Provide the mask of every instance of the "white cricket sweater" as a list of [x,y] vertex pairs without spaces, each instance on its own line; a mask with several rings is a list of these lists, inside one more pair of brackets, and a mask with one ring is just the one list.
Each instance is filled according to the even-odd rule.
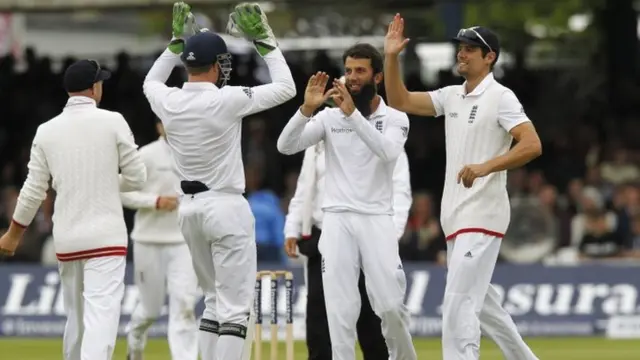
[[441,211],[441,225],[448,240],[454,239],[459,233],[478,232],[502,238],[510,223],[510,205],[506,187],[507,171],[500,171],[475,180],[471,188],[466,188],[457,182],[457,174],[466,165],[483,163],[509,151],[513,139],[510,132],[515,126],[530,121],[513,91],[498,83],[490,73],[471,93],[465,94],[465,84],[450,86],[429,93],[436,110],[436,116],[445,115],[446,157],[446,169]]
[[142,186],[146,179],[146,169],[140,157],[130,127],[120,113],[98,109],[94,100],[84,97],[71,97],[61,114],[39,126],[32,145],[27,178],[21,190],[13,216],[13,222],[26,228],[31,223],[44,198],[51,179],[51,186],[56,192],[53,219],[53,236],[56,255],[59,261],[72,261],[104,256],[125,256],[128,242],[127,232],[119,192],[136,190]]
[[177,210],[169,211],[157,209],[158,200],[160,196],[177,196],[179,187],[179,180],[175,172],[175,167],[166,140],[161,138],[140,148],[139,153],[147,169],[147,180],[140,191],[126,192],[120,193],[124,207],[137,210],[134,217],[134,226],[130,236],[135,242],[152,243],[167,243],[172,244],[184,242],[184,238],[179,228]]
[[325,188],[322,207],[324,211],[335,212],[347,211],[363,214],[380,215],[384,214],[393,215],[393,175],[397,160],[403,151],[409,129],[409,122],[406,114],[388,106],[381,100],[379,107],[366,119],[357,109],[347,118],[339,108],[326,108],[310,119],[306,117],[299,111],[292,117],[283,130],[278,140],[277,147],[280,152],[288,155],[297,153],[324,140],[326,161]]

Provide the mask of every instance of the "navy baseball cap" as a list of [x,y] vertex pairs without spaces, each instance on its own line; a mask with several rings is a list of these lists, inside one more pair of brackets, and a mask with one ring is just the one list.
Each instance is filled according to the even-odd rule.
[[184,50],[181,56],[182,62],[188,67],[200,67],[215,64],[221,55],[228,54],[228,49],[224,39],[215,33],[207,31],[203,31],[196,34],[187,39]]
[[500,45],[499,40],[496,34],[488,28],[480,26],[475,26],[468,28],[459,30],[458,34],[453,40],[454,42],[467,44],[487,49],[494,52],[498,55],[500,52]]
[[102,69],[99,63],[94,60],[79,60],[68,67],[65,71],[63,79],[63,86],[66,92],[71,93],[83,91],[91,88],[95,83],[109,79],[111,75],[109,71]]

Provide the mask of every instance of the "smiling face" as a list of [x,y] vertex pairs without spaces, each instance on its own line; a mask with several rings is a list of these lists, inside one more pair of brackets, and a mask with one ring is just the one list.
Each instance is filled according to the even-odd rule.
[[484,52],[487,55],[483,55],[483,50],[478,46],[462,43],[458,44],[457,59],[457,72],[464,77],[474,77],[491,70],[491,67],[496,58],[496,54],[493,52]]
[[366,59],[347,57],[345,61],[345,84],[354,101],[355,106],[365,117],[371,114],[370,106],[371,102],[377,94],[377,88],[382,79],[382,73],[375,74],[371,65],[371,59]]

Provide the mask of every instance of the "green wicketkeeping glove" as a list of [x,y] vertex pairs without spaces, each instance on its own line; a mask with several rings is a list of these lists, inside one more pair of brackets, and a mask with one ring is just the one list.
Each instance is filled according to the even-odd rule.
[[195,33],[195,18],[191,13],[191,6],[183,2],[176,2],[173,7],[172,28],[172,39],[168,46],[168,49],[175,54],[180,55],[183,51],[186,39]]
[[242,37],[253,42],[260,55],[264,56],[275,49],[277,46],[277,41],[269,24],[265,13],[257,3],[241,3],[235,7],[234,11],[230,14],[229,21],[227,25],[227,33],[236,37]]

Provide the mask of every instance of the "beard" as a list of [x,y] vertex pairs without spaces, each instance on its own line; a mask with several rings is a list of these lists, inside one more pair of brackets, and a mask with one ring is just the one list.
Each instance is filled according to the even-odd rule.
[[349,87],[349,92],[353,99],[355,107],[357,108],[364,117],[370,116],[372,111],[371,108],[371,102],[377,94],[377,85],[373,81],[363,84],[360,90],[356,92],[352,92]]

